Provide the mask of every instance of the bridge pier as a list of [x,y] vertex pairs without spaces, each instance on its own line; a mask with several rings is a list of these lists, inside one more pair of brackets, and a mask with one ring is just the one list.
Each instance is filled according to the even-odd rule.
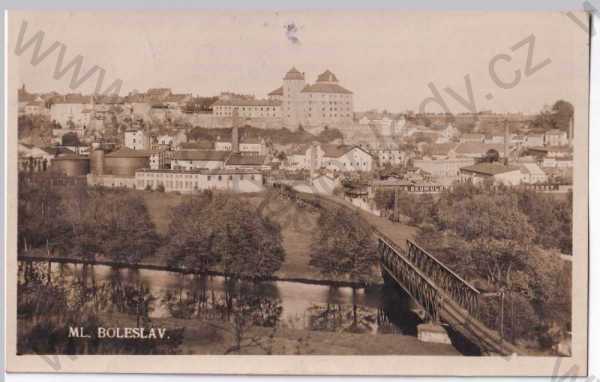
[[436,343],[447,344],[451,344],[451,341],[446,331],[443,326],[438,323],[428,322],[427,323],[419,324],[417,328],[418,339],[422,342]]

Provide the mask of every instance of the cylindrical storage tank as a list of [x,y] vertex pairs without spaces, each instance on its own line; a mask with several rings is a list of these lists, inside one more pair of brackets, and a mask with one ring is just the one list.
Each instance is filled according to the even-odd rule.
[[74,176],[84,176],[88,174],[90,169],[90,161],[88,157],[80,156],[61,156],[53,159],[52,162],[51,167],[53,171],[57,171],[69,177]]
[[104,175],[104,150],[100,148],[97,148],[90,153],[90,159],[91,173],[94,175]]
[[107,174],[118,176],[134,176],[137,169],[149,168],[149,156],[135,155],[127,155],[119,156],[112,153],[105,156],[105,165],[104,169]]

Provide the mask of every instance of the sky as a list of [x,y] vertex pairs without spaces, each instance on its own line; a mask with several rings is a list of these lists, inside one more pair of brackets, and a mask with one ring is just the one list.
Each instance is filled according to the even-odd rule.
[[[15,50],[20,31],[24,31],[22,42],[26,43],[38,30],[44,33],[41,53],[57,41],[64,45],[64,65],[78,55],[83,56],[81,75],[95,65],[105,70],[103,90],[116,79],[122,79],[121,95],[154,87],[169,87],[175,92],[206,96],[216,95],[223,91],[253,94],[260,98],[281,85],[283,76],[293,66],[306,74],[307,82],[314,82],[318,74],[328,69],[335,73],[342,85],[354,93],[355,112],[374,109],[402,112],[408,110],[418,111],[424,100],[432,96],[431,85],[439,91],[449,111],[455,113],[485,110],[500,112],[535,112],[559,99],[571,101],[580,96],[587,80],[588,49],[586,33],[564,13],[455,13],[401,12],[386,11],[251,12],[200,11],[180,12],[10,12],[9,52],[15,65],[8,70],[32,92],[54,91],[92,93],[96,86],[97,72],[75,90],[69,88],[71,72],[58,79],[54,74],[60,51],[60,46],[35,65],[31,63],[33,44],[18,55]],[[510,90],[499,86],[497,82],[510,83],[517,69],[521,77]],[[548,60],[547,64],[532,72],[526,70],[528,55],[533,67]],[[444,111],[435,102],[428,102],[425,111]],[[536,39],[531,51],[531,39],[514,48],[531,35]],[[474,110],[468,96],[469,87],[473,92]],[[489,62],[494,62],[491,76]],[[470,88],[464,76],[469,75]]]

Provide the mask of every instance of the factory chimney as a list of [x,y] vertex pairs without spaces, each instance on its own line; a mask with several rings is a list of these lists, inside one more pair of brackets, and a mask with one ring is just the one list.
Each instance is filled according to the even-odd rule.
[[508,166],[509,143],[510,138],[508,121],[506,119],[504,122],[504,164]]
[[234,153],[238,153],[240,152],[239,147],[239,130],[238,132],[239,124],[239,115],[238,110],[237,108],[233,110],[233,120],[232,135],[231,140],[232,138],[232,152]]

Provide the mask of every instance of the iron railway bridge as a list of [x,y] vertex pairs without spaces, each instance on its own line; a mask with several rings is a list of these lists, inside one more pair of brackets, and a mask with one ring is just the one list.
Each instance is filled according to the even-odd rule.
[[[505,356],[524,353],[522,349],[503,339],[499,332],[490,328],[480,320],[479,309],[480,292],[474,287],[426,251],[410,240],[406,242],[406,249],[402,248],[384,234],[377,221],[370,218],[369,222],[375,232],[378,242],[378,250],[383,277],[385,281],[394,283],[401,287],[414,301],[425,315],[426,319],[434,323],[445,323],[474,344],[485,354],[497,354]],[[369,214],[351,204],[332,196],[320,195],[317,199],[328,201],[343,207],[356,210],[362,213]]]
[[511,355],[520,353],[517,347],[502,338],[498,332],[489,328],[479,320],[478,305],[480,292],[434,257],[411,241],[407,241],[407,250],[402,250],[382,234],[378,233],[378,249],[383,276],[386,281],[391,281],[399,285],[418,305],[424,312],[428,320],[437,323],[444,322],[480,348],[482,352],[489,354]]

